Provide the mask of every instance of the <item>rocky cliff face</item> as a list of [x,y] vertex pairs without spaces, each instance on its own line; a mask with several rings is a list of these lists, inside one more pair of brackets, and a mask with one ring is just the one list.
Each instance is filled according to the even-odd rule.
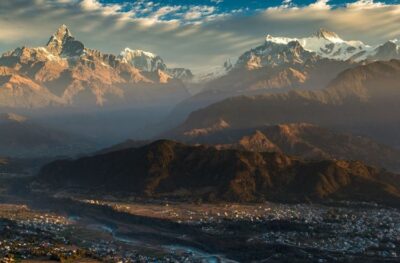
[[51,37],[46,46],[47,50],[53,54],[57,56],[63,56],[68,57],[79,56],[83,54],[85,46],[81,42],[76,40],[71,34],[69,30],[66,25],[62,25]]

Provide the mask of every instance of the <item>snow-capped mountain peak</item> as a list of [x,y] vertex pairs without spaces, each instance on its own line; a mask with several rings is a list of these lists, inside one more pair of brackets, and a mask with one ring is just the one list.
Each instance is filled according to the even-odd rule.
[[148,72],[154,72],[158,70],[166,70],[167,67],[164,62],[162,58],[150,52],[145,51],[141,50],[133,50],[129,48],[125,48],[120,54],[119,58],[123,61],[132,65],[140,70]]
[[375,46],[370,46],[358,40],[345,40],[334,32],[321,28],[316,32],[306,37],[286,37],[267,35],[264,43],[243,53],[234,63],[225,62],[224,66],[218,67],[207,72],[196,76],[199,81],[208,81],[226,75],[233,69],[242,69],[253,70],[262,68],[268,65],[272,67],[287,64],[302,64],[310,60],[315,60],[327,58],[332,60],[343,61],[349,60],[359,62],[366,60],[372,61],[381,60],[400,59],[400,39],[393,39],[383,44]]
[[63,23],[58,29],[51,37],[46,45],[48,51],[53,54],[62,56],[66,57],[81,56],[84,51],[84,47],[83,43],[79,42],[80,41],[75,40],[67,26]]
[[168,78],[174,78],[179,79],[185,81],[189,81],[193,78],[193,74],[189,69],[181,68],[170,68],[166,65],[161,57],[153,53],[147,51],[139,50],[138,49],[134,50],[129,48],[125,48],[120,54],[118,58],[122,61],[132,65],[140,70],[144,72],[155,72],[160,75],[160,71],[170,76]]
[[[131,54],[132,58],[139,57],[142,62],[148,60],[152,62],[145,66],[158,69],[152,72],[143,72],[136,67],[124,62],[117,56],[85,47],[83,43],[74,38],[67,26],[62,24],[50,38],[46,45],[41,47],[21,47],[5,53],[0,56],[0,77],[2,81],[0,85],[1,90],[0,103],[3,107],[22,108],[66,107],[70,105],[86,108],[90,105],[104,106],[109,105],[120,107],[119,104],[132,101],[139,103],[152,102],[154,97],[162,103],[177,100],[189,95],[184,85],[178,82],[166,71],[160,69],[160,65],[164,65],[159,57],[149,52],[125,50],[124,55]],[[190,71],[176,70],[176,74],[182,77],[190,77]],[[162,85],[166,87],[165,91],[158,88]],[[129,89],[133,87],[138,89]],[[157,92],[152,88],[156,88]]]
[[285,45],[294,40],[298,40],[296,38],[280,37],[275,37],[269,34],[266,37],[266,42],[270,42],[278,44],[285,44]]
[[296,38],[278,37],[274,37],[270,35],[267,35],[266,42],[270,42],[278,44],[287,44],[293,41],[299,42],[302,47],[307,51],[314,52],[318,55],[322,57],[339,60],[346,60],[352,57],[359,52],[364,51],[371,49],[369,46],[360,41],[347,41],[340,38],[338,34],[332,32],[325,29],[320,29],[310,37]]
[[264,44],[257,47],[246,52],[239,57],[234,67],[235,68],[245,68],[248,70],[252,70],[259,69],[266,66],[273,66],[271,67],[287,64],[302,64],[316,55],[309,51],[304,49],[298,39],[280,38],[279,37],[278,42],[274,41],[266,41]]
[[121,56],[125,58],[125,57],[134,56],[132,57],[142,56],[146,56],[150,58],[154,58],[158,55],[156,55],[150,52],[138,49],[134,50],[131,49],[127,47],[120,53]]
[[233,69],[237,62],[238,58],[236,57],[231,57],[227,59],[226,59],[224,63],[222,65],[213,67],[206,70],[201,71],[196,74],[193,79],[193,82],[198,83],[203,83],[211,81],[221,77],[225,75],[231,70]]
[[72,37],[72,35],[70,31],[66,25],[64,24],[62,25],[61,25],[53,36],[58,39],[61,40],[62,40],[68,37]]
[[394,38],[396,39],[389,40],[389,42],[391,42],[395,44],[400,47],[400,39]]

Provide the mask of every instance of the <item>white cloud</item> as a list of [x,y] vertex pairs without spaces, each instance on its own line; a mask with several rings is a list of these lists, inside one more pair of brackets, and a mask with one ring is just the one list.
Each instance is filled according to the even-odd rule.
[[293,2],[291,1],[293,0],[283,0],[281,5],[278,7],[277,8],[277,9],[282,8],[289,8],[294,6]]
[[308,8],[320,10],[329,9],[332,7],[328,4],[329,0],[317,0],[316,2],[309,5]]
[[372,0],[360,0],[355,2],[354,2],[346,5],[348,9],[370,9],[383,7],[386,5],[380,2],[375,2]]
[[182,6],[163,6],[151,14],[150,16],[157,19],[161,18],[166,15],[171,14],[173,14],[180,10],[181,10]]
[[215,12],[215,7],[211,6],[192,6],[184,16],[185,19],[188,20],[194,20],[202,18],[212,14]]
[[[94,0],[83,0],[80,4],[83,9],[89,11],[98,10],[102,8],[102,6],[98,1]],[[65,3],[67,3],[67,1],[62,1]]]

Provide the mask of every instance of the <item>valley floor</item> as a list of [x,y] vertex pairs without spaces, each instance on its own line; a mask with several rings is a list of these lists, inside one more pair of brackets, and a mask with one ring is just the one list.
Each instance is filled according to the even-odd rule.
[[166,200],[120,199],[110,196],[101,199],[87,196],[60,194],[53,196],[35,194],[12,196],[3,191],[1,195],[0,216],[0,250],[1,262],[211,262],[398,262],[400,258],[400,210],[369,203],[291,204],[262,203],[254,204],[238,204],[226,203],[210,204],[175,202]]

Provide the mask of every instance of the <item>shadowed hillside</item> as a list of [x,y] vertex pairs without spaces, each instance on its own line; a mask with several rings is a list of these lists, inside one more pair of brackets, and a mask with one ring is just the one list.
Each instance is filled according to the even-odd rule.
[[363,200],[385,202],[394,204],[400,200],[398,176],[367,166],[360,162],[342,161],[321,161],[309,162],[290,157],[280,153],[262,153],[232,150],[218,150],[213,147],[197,146],[190,146],[170,141],[158,141],[140,148],[133,148],[75,160],[64,160],[56,161],[44,167],[39,174],[38,182],[53,189],[62,189],[77,188],[111,193],[124,192],[151,197],[171,196],[186,198],[205,198],[210,200],[247,201],[273,200],[286,201],[324,200],[328,199],[343,200]]
[[362,161],[369,165],[380,166],[395,172],[400,171],[400,151],[379,143],[367,137],[359,136],[349,133],[344,133],[324,128],[316,125],[305,123],[292,123],[290,124],[284,124],[245,129],[221,129],[223,130],[208,133],[204,130],[197,130],[197,133],[188,133],[178,137],[179,140],[193,144],[211,144],[220,149],[227,149],[231,148],[235,149],[262,152],[279,152],[311,160],[335,159],[358,160]]

